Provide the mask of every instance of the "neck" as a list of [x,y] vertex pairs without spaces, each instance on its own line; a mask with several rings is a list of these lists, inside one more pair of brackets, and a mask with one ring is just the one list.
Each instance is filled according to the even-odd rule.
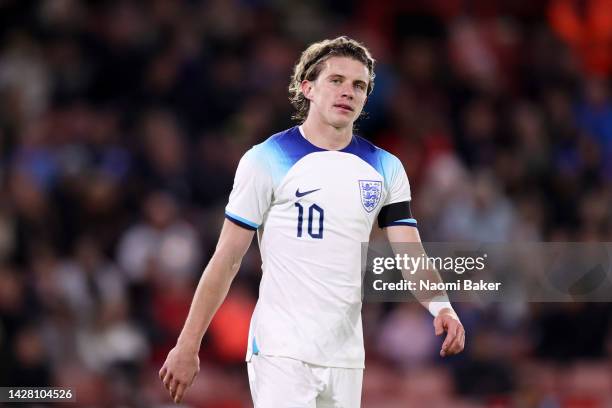
[[350,142],[352,138],[352,126],[349,126],[341,128],[336,128],[332,126],[313,119],[310,114],[302,125],[302,129],[307,140],[315,146],[328,150],[340,150],[346,147]]

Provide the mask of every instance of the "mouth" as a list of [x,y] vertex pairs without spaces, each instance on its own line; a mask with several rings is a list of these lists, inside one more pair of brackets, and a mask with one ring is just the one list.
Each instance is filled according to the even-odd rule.
[[353,112],[354,110],[350,105],[344,104],[334,104],[333,106],[336,108],[340,109],[340,110],[349,112]]

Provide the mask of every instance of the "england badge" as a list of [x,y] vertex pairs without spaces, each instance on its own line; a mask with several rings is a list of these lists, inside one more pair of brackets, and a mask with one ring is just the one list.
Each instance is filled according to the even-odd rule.
[[382,187],[382,181],[368,180],[359,180],[359,185],[361,201],[364,208],[368,213],[372,212],[377,206],[379,202],[381,197]]

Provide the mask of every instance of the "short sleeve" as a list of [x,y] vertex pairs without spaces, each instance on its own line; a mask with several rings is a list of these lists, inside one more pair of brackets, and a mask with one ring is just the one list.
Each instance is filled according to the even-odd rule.
[[258,158],[251,149],[240,160],[236,173],[233,186],[228,203],[225,209],[225,217],[236,224],[247,229],[253,230],[257,230],[262,223],[265,214],[268,210],[272,199],[273,183],[270,173],[264,161]]
[[404,201],[411,201],[411,192],[408,178],[404,168],[400,160],[395,156],[388,154],[391,156],[389,168],[385,173],[387,173],[389,177],[388,184],[388,192],[385,204],[386,205]]
[[411,194],[409,182],[406,172],[400,160],[395,156],[385,152],[387,156],[384,161],[385,165],[385,174],[387,183],[387,196],[384,204],[378,216],[378,223],[381,228],[398,225],[416,226],[417,222],[412,216],[410,208]]

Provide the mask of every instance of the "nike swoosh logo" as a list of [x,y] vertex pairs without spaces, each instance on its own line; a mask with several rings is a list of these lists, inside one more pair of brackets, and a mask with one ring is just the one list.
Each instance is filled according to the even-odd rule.
[[295,194],[297,198],[298,197],[302,197],[304,196],[320,190],[321,188],[311,190],[303,192],[300,192],[298,187]]

